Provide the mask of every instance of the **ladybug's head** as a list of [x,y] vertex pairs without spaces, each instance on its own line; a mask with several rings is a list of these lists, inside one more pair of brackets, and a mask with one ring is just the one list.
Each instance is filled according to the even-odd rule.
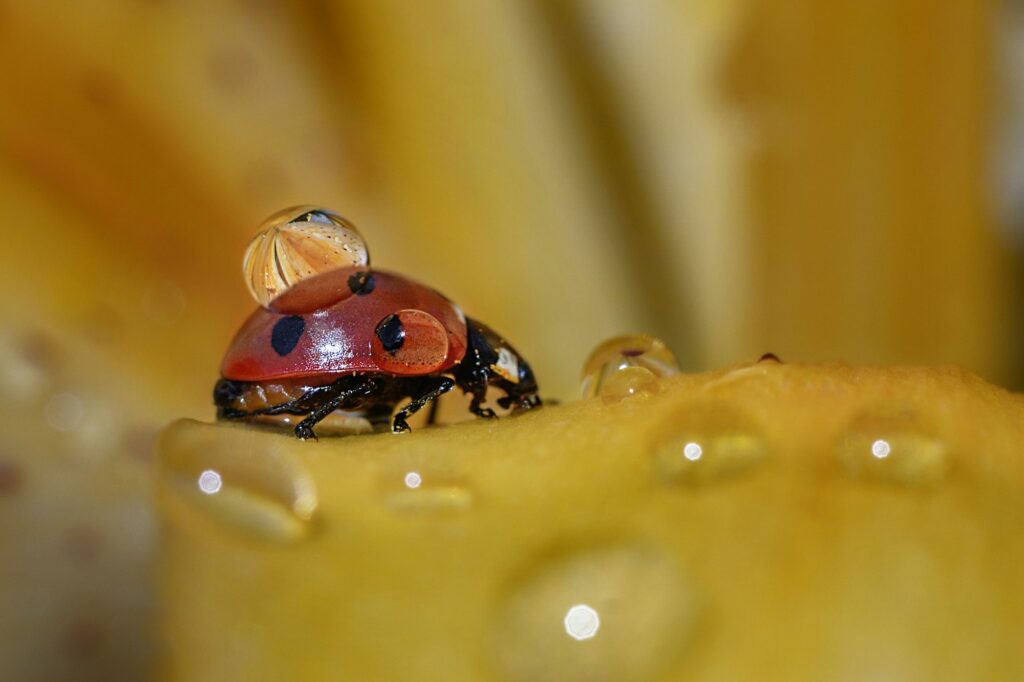
[[471,358],[478,368],[486,370],[489,383],[502,389],[508,396],[500,401],[509,404],[528,402],[533,403],[538,389],[537,382],[532,369],[529,364],[515,348],[490,328],[475,320],[467,319],[469,342],[469,351],[466,358]]

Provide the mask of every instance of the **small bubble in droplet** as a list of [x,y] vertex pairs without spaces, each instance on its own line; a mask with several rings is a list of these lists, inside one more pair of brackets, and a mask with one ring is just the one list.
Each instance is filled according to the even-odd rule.
[[774,353],[769,352],[764,354],[759,358],[758,363],[763,363],[767,362],[779,364],[783,364],[782,360]]
[[47,403],[44,409],[44,416],[50,427],[58,431],[69,432],[78,429],[82,424],[84,416],[84,408],[79,397],[73,393],[65,392],[53,396]]
[[299,540],[308,534],[318,505],[317,493],[311,477],[298,459],[274,449],[260,450],[251,448],[241,452],[226,449],[226,441],[211,438],[207,443],[194,438],[188,443],[177,444],[165,437],[158,456],[158,482],[168,494],[167,514],[172,517],[179,514],[200,515],[229,527],[237,528],[261,538],[284,542]]
[[626,682],[657,678],[674,664],[694,634],[699,613],[697,594],[675,561],[663,551],[645,544],[633,543],[589,548],[542,558],[512,585],[498,610],[493,642],[497,662],[506,679],[518,682],[581,682],[585,680],[621,680]]
[[672,418],[654,432],[652,445],[657,473],[667,481],[686,484],[698,484],[741,472],[757,465],[765,457],[766,445],[761,429],[742,413],[728,405],[710,404],[706,405],[690,405],[682,415]]
[[394,510],[405,512],[430,512],[461,511],[471,507],[473,496],[471,489],[461,480],[445,474],[435,474],[425,475],[419,471],[413,470],[398,476],[389,473],[382,478],[381,487],[385,503]]
[[646,335],[624,335],[607,340],[594,349],[585,363],[582,374],[582,393],[584,398],[600,396],[616,400],[640,393],[656,390],[658,379],[679,373],[679,365],[674,355],[660,340]]
[[879,406],[856,415],[850,422],[836,447],[837,456],[844,469],[851,475],[909,485],[928,485],[944,477],[950,465],[949,449],[927,422],[911,408],[903,406]]

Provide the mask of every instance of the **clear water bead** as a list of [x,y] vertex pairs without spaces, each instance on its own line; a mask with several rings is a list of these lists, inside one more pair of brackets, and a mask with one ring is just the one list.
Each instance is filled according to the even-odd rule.
[[647,335],[623,335],[605,341],[593,350],[584,365],[582,376],[582,392],[584,399],[598,396],[619,399],[638,393],[656,390],[658,379],[680,373],[680,368],[677,359],[664,343],[658,339]]
[[251,294],[264,307],[299,281],[316,275],[346,267],[363,267],[369,265],[369,254],[365,241],[355,226],[344,218],[328,210],[309,206],[297,206],[275,213],[263,223],[246,250],[243,262],[244,275]]
[[836,453],[842,467],[852,476],[886,481],[911,486],[924,486],[936,483],[947,474],[950,464],[949,448],[922,417],[909,407],[879,406],[864,411],[853,418],[836,446]]
[[428,514],[465,511],[473,505],[473,491],[463,479],[446,474],[424,470],[417,468],[407,468],[404,472],[389,472],[381,478],[380,487],[384,502],[392,510],[403,513],[424,513]]
[[709,403],[687,405],[685,411],[674,415],[659,428],[653,430],[653,451],[657,475],[665,482],[683,485],[700,485],[735,476],[752,469],[763,461],[767,453],[767,445],[761,428],[745,414],[726,404]]
[[701,597],[672,556],[655,547],[629,542],[607,546],[585,546],[563,554],[547,555],[535,561],[506,592],[497,611],[493,639],[495,657],[504,679],[514,682],[578,682],[598,680],[640,681],[664,678],[684,654],[697,631]]
[[206,432],[197,434],[188,441],[168,450],[158,471],[159,489],[166,505],[165,510],[170,516],[205,520],[253,538],[279,543],[290,543],[303,539],[309,534],[319,502],[317,492],[310,474],[298,460],[276,449],[261,450],[255,449],[227,450]]

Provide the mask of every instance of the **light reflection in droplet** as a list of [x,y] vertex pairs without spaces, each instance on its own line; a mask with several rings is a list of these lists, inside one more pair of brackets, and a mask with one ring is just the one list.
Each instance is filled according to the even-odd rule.
[[414,489],[419,488],[422,482],[422,476],[417,472],[413,471],[405,474],[404,481],[407,488]]
[[586,604],[577,604],[568,609],[564,619],[564,625],[567,634],[574,639],[581,641],[593,638],[598,632],[600,625],[600,619],[597,611]]
[[883,459],[889,456],[891,451],[891,447],[888,441],[881,439],[872,442],[871,451],[873,456],[878,459]]
[[685,458],[690,461],[696,461],[700,459],[703,453],[702,447],[697,442],[688,442],[683,449],[683,453]]
[[198,478],[198,485],[201,491],[207,495],[211,495],[220,491],[222,486],[222,479],[220,474],[216,470],[208,469],[202,472]]

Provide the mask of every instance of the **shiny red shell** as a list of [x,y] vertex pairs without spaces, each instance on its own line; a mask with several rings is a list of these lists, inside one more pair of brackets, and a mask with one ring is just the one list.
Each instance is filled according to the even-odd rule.
[[[341,375],[363,372],[378,372],[403,376],[423,375],[449,370],[463,359],[467,346],[467,330],[464,316],[457,306],[433,289],[395,274],[354,268],[348,268],[325,273],[298,283],[266,308],[257,309],[238,331],[223,360],[221,371],[225,378],[238,381],[262,381],[288,378],[321,377],[327,382]],[[400,347],[385,348],[386,334],[378,334],[393,315],[401,322],[402,338]]]

